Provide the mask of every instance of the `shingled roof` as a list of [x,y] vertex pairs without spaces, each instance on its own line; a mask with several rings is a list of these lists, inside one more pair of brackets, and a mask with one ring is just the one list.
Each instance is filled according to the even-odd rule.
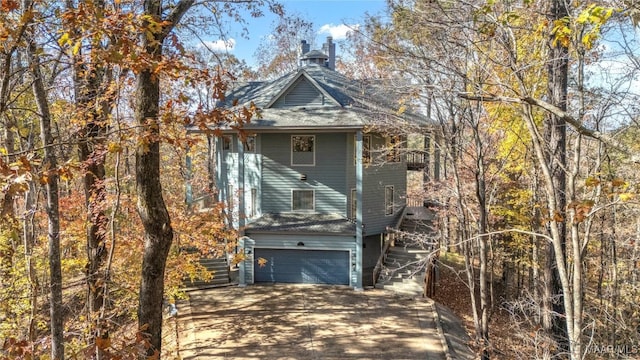
[[[235,103],[239,106],[245,106],[253,102],[260,110],[260,114],[243,128],[250,130],[281,130],[285,128],[302,128],[306,129],[323,128],[362,128],[383,118],[393,118],[398,121],[425,121],[420,117],[408,112],[399,117],[397,111],[398,103],[380,81],[352,80],[341,74],[324,66],[310,64],[272,81],[238,83],[226,97],[227,101],[219,105],[230,107]],[[321,106],[310,106],[273,107],[274,103],[289,90],[292,85],[302,77],[327,97],[327,103]]]

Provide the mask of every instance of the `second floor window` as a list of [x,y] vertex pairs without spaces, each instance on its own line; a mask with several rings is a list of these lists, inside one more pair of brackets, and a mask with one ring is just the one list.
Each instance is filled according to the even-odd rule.
[[291,138],[291,165],[304,166],[315,166],[315,136],[311,135],[292,135]]
[[292,210],[294,211],[315,210],[314,201],[314,190],[292,190]]

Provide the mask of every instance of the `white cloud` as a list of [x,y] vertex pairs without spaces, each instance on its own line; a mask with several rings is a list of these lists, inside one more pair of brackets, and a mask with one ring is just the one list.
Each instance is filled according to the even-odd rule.
[[201,45],[212,51],[233,51],[235,47],[236,43],[236,40],[232,38],[225,40],[219,39],[221,40],[211,41],[206,41]]
[[354,29],[358,29],[359,25],[358,24],[348,25],[342,24],[336,25],[332,24],[326,24],[322,26],[318,32],[318,34],[327,34],[333,37],[334,40],[341,40],[346,39],[348,33],[354,30]]

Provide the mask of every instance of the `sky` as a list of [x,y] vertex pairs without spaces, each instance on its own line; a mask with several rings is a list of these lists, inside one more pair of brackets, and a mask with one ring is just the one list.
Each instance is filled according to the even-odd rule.
[[[335,42],[339,43],[345,36],[350,27],[356,27],[364,22],[365,15],[381,15],[386,6],[385,0],[349,0],[345,1],[333,0],[280,0],[287,13],[298,14],[303,18],[313,23],[316,31],[315,47],[320,48],[327,36],[332,36]],[[261,39],[268,35],[276,18],[273,14],[265,13],[265,16],[258,18],[250,18],[248,22],[249,38],[244,38],[241,33],[241,27],[232,25],[227,39],[213,39],[207,44],[210,48],[220,51],[226,51],[245,61],[251,66],[255,66],[254,54],[260,43]]]

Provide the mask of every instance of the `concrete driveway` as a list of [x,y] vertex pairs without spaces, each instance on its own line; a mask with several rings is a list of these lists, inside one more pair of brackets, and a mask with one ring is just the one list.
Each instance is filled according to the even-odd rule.
[[178,319],[182,329],[179,338],[180,353],[183,359],[430,359],[437,360],[446,359],[441,329],[437,324],[433,301],[426,299],[412,299],[397,296],[387,291],[378,289],[358,291],[345,287],[313,285],[253,285],[246,287],[231,287],[192,291],[188,302],[179,307],[180,314]]

